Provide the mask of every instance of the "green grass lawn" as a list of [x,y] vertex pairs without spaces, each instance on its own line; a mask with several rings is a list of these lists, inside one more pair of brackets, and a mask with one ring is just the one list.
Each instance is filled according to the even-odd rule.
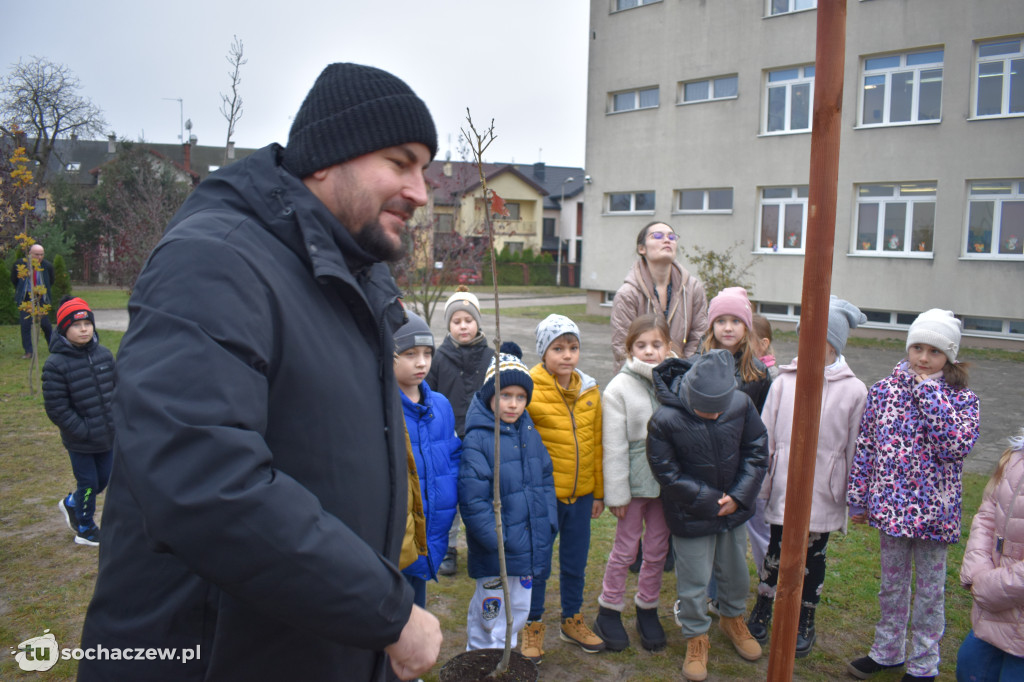
[[85,300],[93,310],[116,309],[126,309],[129,296],[128,290],[116,287],[102,286],[89,286],[79,285],[73,287],[72,294]]
[[[22,359],[17,325],[0,328],[0,586],[0,679],[19,679],[23,674],[8,652],[20,642],[50,629],[61,647],[77,647],[84,615],[96,575],[97,549],[75,545],[56,504],[75,484],[57,429],[45,417],[37,374],[35,396],[28,391],[28,362]],[[867,654],[878,615],[877,595],[879,575],[877,531],[856,525],[847,536],[834,533],[829,545],[829,567],[817,622],[818,640],[810,656],[795,662],[794,679],[820,681],[846,679],[846,661]],[[546,655],[541,668],[542,679],[563,681],[608,680],[678,680],[685,651],[683,640],[670,615],[675,591],[674,575],[664,576],[660,616],[670,639],[668,649],[654,654],[642,650],[635,634],[633,609],[627,608],[624,621],[635,645],[623,652],[589,655],[558,640],[557,546],[554,573],[548,587]],[[428,585],[428,607],[441,621],[445,635],[442,662],[465,649],[465,613],[475,584],[466,576],[464,538],[460,537],[459,573]],[[941,678],[952,679],[957,647],[969,629],[970,595],[959,586],[958,574],[965,540],[950,548],[947,567],[946,604],[947,627],[942,646]],[[596,615],[596,600],[614,535],[615,519],[607,512],[593,524],[584,613],[589,621]],[[711,631],[710,677],[717,680],[765,679],[768,657],[754,664],[741,660],[714,624]],[[981,475],[964,475],[964,535],[979,504],[985,480]],[[76,668],[74,663],[61,661],[41,679],[74,679]],[[103,331],[100,340],[116,353],[122,333]],[[877,681],[898,680],[902,672],[878,674]],[[632,598],[636,578],[632,576],[627,595]],[[437,680],[437,667],[424,679]],[[100,523],[104,495],[98,501]],[[756,579],[751,565],[752,589]]]

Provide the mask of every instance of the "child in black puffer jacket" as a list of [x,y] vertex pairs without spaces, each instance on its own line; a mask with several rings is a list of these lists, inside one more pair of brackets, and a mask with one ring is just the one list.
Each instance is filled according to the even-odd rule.
[[719,624],[742,658],[752,661],[761,657],[761,648],[749,633],[744,617],[750,577],[746,565],[746,522],[753,512],[767,465],[767,432],[749,396],[736,388],[733,356],[724,349],[713,349],[693,359],[667,359],[654,370],[652,379],[660,405],[648,422],[647,460],[662,490],[660,495],[676,558],[677,596],[675,615],[688,646],[682,674],[689,680],[704,680],[707,675],[710,618],[707,611],[706,591],[712,575],[718,576]]
[[111,414],[111,401],[115,382],[113,353],[100,344],[94,326],[95,318],[87,303],[79,298],[65,297],[57,313],[57,334],[52,337],[49,356],[43,367],[42,382],[45,410],[50,419],[60,430],[62,440],[68,451],[77,485],[76,490],[61,499],[58,506],[72,531],[76,533],[74,540],[76,544],[95,546],[99,545],[99,529],[93,520],[97,495],[105,489],[110,476],[112,463],[113,425]]

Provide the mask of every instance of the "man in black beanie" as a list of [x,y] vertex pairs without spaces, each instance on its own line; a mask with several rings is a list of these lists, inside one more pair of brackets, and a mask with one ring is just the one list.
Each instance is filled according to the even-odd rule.
[[427,107],[401,79],[379,69],[355,64],[331,64],[321,74],[296,115],[286,148],[273,144],[211,176],[195,190],[171,222],[139,278],[130,301],[131,325],[120,346],[114,417],[116,432],[114,471],[105,504],[99,574],[83,630],[83,650],[174,648],[173,660],[119,660],[88,654],[79,666],[79,680],[254,679],[381,680],[389,667],[402,679],[418,677],[435,663],[442,639],[438,619],[413,604],[413,593],[397,567],[405,528],[407,487],[403,415],[393,374],[393,333],[405,319],[386,261],[400,257],[403,225],[428,198],[423,172],[436,152],[436,131]]

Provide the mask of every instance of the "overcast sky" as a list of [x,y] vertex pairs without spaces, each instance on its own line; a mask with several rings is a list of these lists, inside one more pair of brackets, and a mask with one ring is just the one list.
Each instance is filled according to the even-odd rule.
[[486,154],[486,161],[545,162],[551,165],[583,166],[589,11],[587,0],[342,0],[278,1],[259,0],[150,3],[145,0],[34,0],[19,12],[19,30],[8,30],[0,42],[0,66],[5,74],[19,58],[42,57],[68,65],[80,79],[83,93],[102,109],[110,129],[120,137],[164,143],[178,142],[182,118],[191,120],[200,145],[224,145],[228,123],[220,112],[220,93],[230,94],[229,66],[225,59],[235,34],[244,42],[241,91],[245,110],[233,136],[239,147],[260,147],[270,142],[286,143],[292,117],[320,71],[330,62],[349,61],[378,66],[403,78],[429,106],[438,127],[440,159],[449,148],[458,160],[458,137],[468,106],[478,127],[494,119],[498,137]]

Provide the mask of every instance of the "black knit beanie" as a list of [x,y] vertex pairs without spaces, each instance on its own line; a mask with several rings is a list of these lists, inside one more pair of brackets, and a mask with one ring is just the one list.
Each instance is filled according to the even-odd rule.
[[294,120],[283,159],[284,166],[301,179],[317,171],[377,150],[408,143],[420,142],[429,148],[432,159],[437,150],[437,133],[429,110],[404,81],[389,73],[373,67],[349,63],[334,63],[325,68],[307,95]]

